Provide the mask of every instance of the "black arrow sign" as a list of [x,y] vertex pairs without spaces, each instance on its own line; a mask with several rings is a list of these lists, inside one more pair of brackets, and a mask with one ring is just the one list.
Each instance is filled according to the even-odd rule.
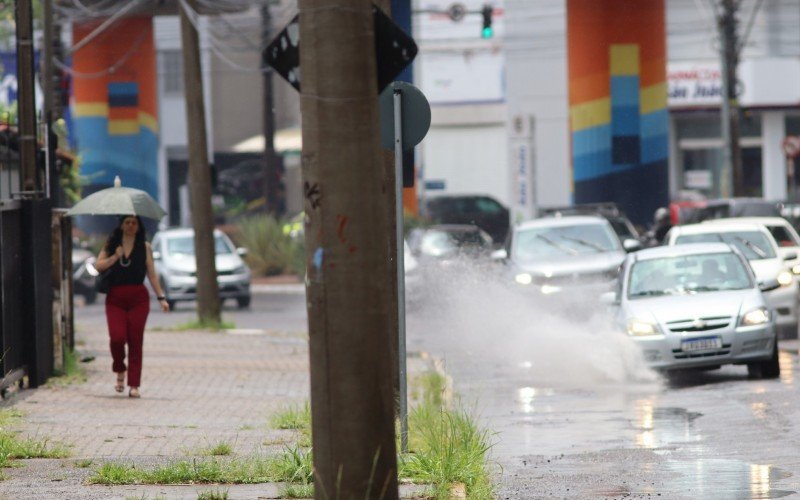
[[[391,83],[414,58],[418,51],[416,43],[380,9],[373,4],[375,43],[378,89],[378,94]],[[262,55],[264,62],[270,66],[300,92],[301,79],[299,49],[300,38],[299,33],[299,13],[290,22],[266,48]]]

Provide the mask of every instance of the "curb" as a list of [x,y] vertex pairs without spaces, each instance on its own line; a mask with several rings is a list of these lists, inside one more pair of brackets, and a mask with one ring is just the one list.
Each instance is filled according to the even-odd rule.
[[295,284],[251,284],[250,289],[252,294],[305,294],[305,285],[301,283],[297,283]]

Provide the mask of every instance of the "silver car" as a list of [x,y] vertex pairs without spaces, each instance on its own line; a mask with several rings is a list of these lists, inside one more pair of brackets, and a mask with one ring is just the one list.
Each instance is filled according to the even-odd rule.
[[625,258],[626,251],[607,220],[596,216],[570,216],[538,219],[522,223],[513,229],[508,251],[493,254],[497,258],[504,258],[516,283],[523,287],[536,290],[543,295],[553,295],[568,290],[571,294],[579,290],[590,291],[595,294],[602,290],[607,290],[616,277],[620,265]]
[[[194,245],[194,229],[168,229],[157,233],[154,237],[152,243],[154,263],[161,283],[171,309],[177,301],[196,300],[197,272]],[[226,235],[218,230],[214,230],[214,236],[216,257],[215,261],[220,298],[235,298],[240,309],[249,307],[251,300],[250,286],[252,274],[242,258],[246,253],[245,249],[237,249]]]
[[616,324],[641,346],[646,361],[654,368],[665,371],[690,368],[710,368],[728,364],[746,364],[752,377],[774,378],[780,375],[774,317],[761,292],[781,286],[774,280],[759,284],[744,256],[731,246],[721,243],[705,243],[651,248],[628,255],[621,270],[616,290],[607,294],[604,300],[612,304]]

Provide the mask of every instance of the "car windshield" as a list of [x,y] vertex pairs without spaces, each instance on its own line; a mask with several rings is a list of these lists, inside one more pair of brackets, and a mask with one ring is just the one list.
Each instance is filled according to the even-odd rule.
[[643,260],[636,263],[631,267],[627,297],[632,299],[655,296],[691,294],[716,291],[745,289],[754,287],[750,276],[739,257],[732,253],[717,253],[713,254],[699,254]]
[[676,244],[717,242],[722,242],[734,245],[739,250],[743,253],[748,260],[755,260],[776,258],[776,256],[773,246],[765,234],[758,231],[742,231],[738,232],[728,232],[695,234],[679,235],[675,241]]
[[487,242],[478,231],[452,231],[429,230],[422,237],[420,244],[420,251],[425,254],[434,255],[438,255],[456,250],[463,247],[478,248],[487,246]]
[[514,245],[514,257],[521,260],[528,260],[551,256],[565,256],[613,251],[619,249],[618,239],[608,224],[577,224],[579,225],[543,227],[521,230],[517,235]]
[[[192,236],[185,236],[181,237],[168,238],[166,242],[168,253],[171,255],[183,254],[181,255],[194,255],[194,240]],[[215,251],[217,255],[234,253],[222,236],[215,236]]]

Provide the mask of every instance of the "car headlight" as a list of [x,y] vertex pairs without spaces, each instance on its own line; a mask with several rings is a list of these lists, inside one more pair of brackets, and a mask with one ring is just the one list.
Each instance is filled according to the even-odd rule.
[[244,266],[240,266],[238,267],[237,267],[232,270],[232,274],[237,275],[246,274],[247,270],[248,269]]
[[89,259],[87,259],[85,267],[87,272],[90,276],[95,277],[99,276],[99,271],[95,268],[94,264],[96,260],[93,258]]
[[741,324],[744,326],[751,326],[764,324],[769,322],[770,318],[769,310],[763,307],[758,308],[748,312],[742,316]]
[[792,273],[788,271],[782,271],[778,274],[777,279],[778,283],[783,286],[788,286],[792,284],[794,280]]
[[656,335],[660,333],[658,326],[653,323],[646,321],[636,319],[632,319],[627,322],[627,333],[632,336],[641,336]]
[[533,282],[533,278],[531,274],[527,273],[520,273],[515,276],[515,280],[518,284],[525,285],[529,285]]
[[170,274],[177,277],[189,277],[193,275],[193,273],[192,272],[177,270],[170,270],[169,273]]
[[794,265],[791,269],[792,273],[796,275],[800,275],[800,264],[798,265]]

